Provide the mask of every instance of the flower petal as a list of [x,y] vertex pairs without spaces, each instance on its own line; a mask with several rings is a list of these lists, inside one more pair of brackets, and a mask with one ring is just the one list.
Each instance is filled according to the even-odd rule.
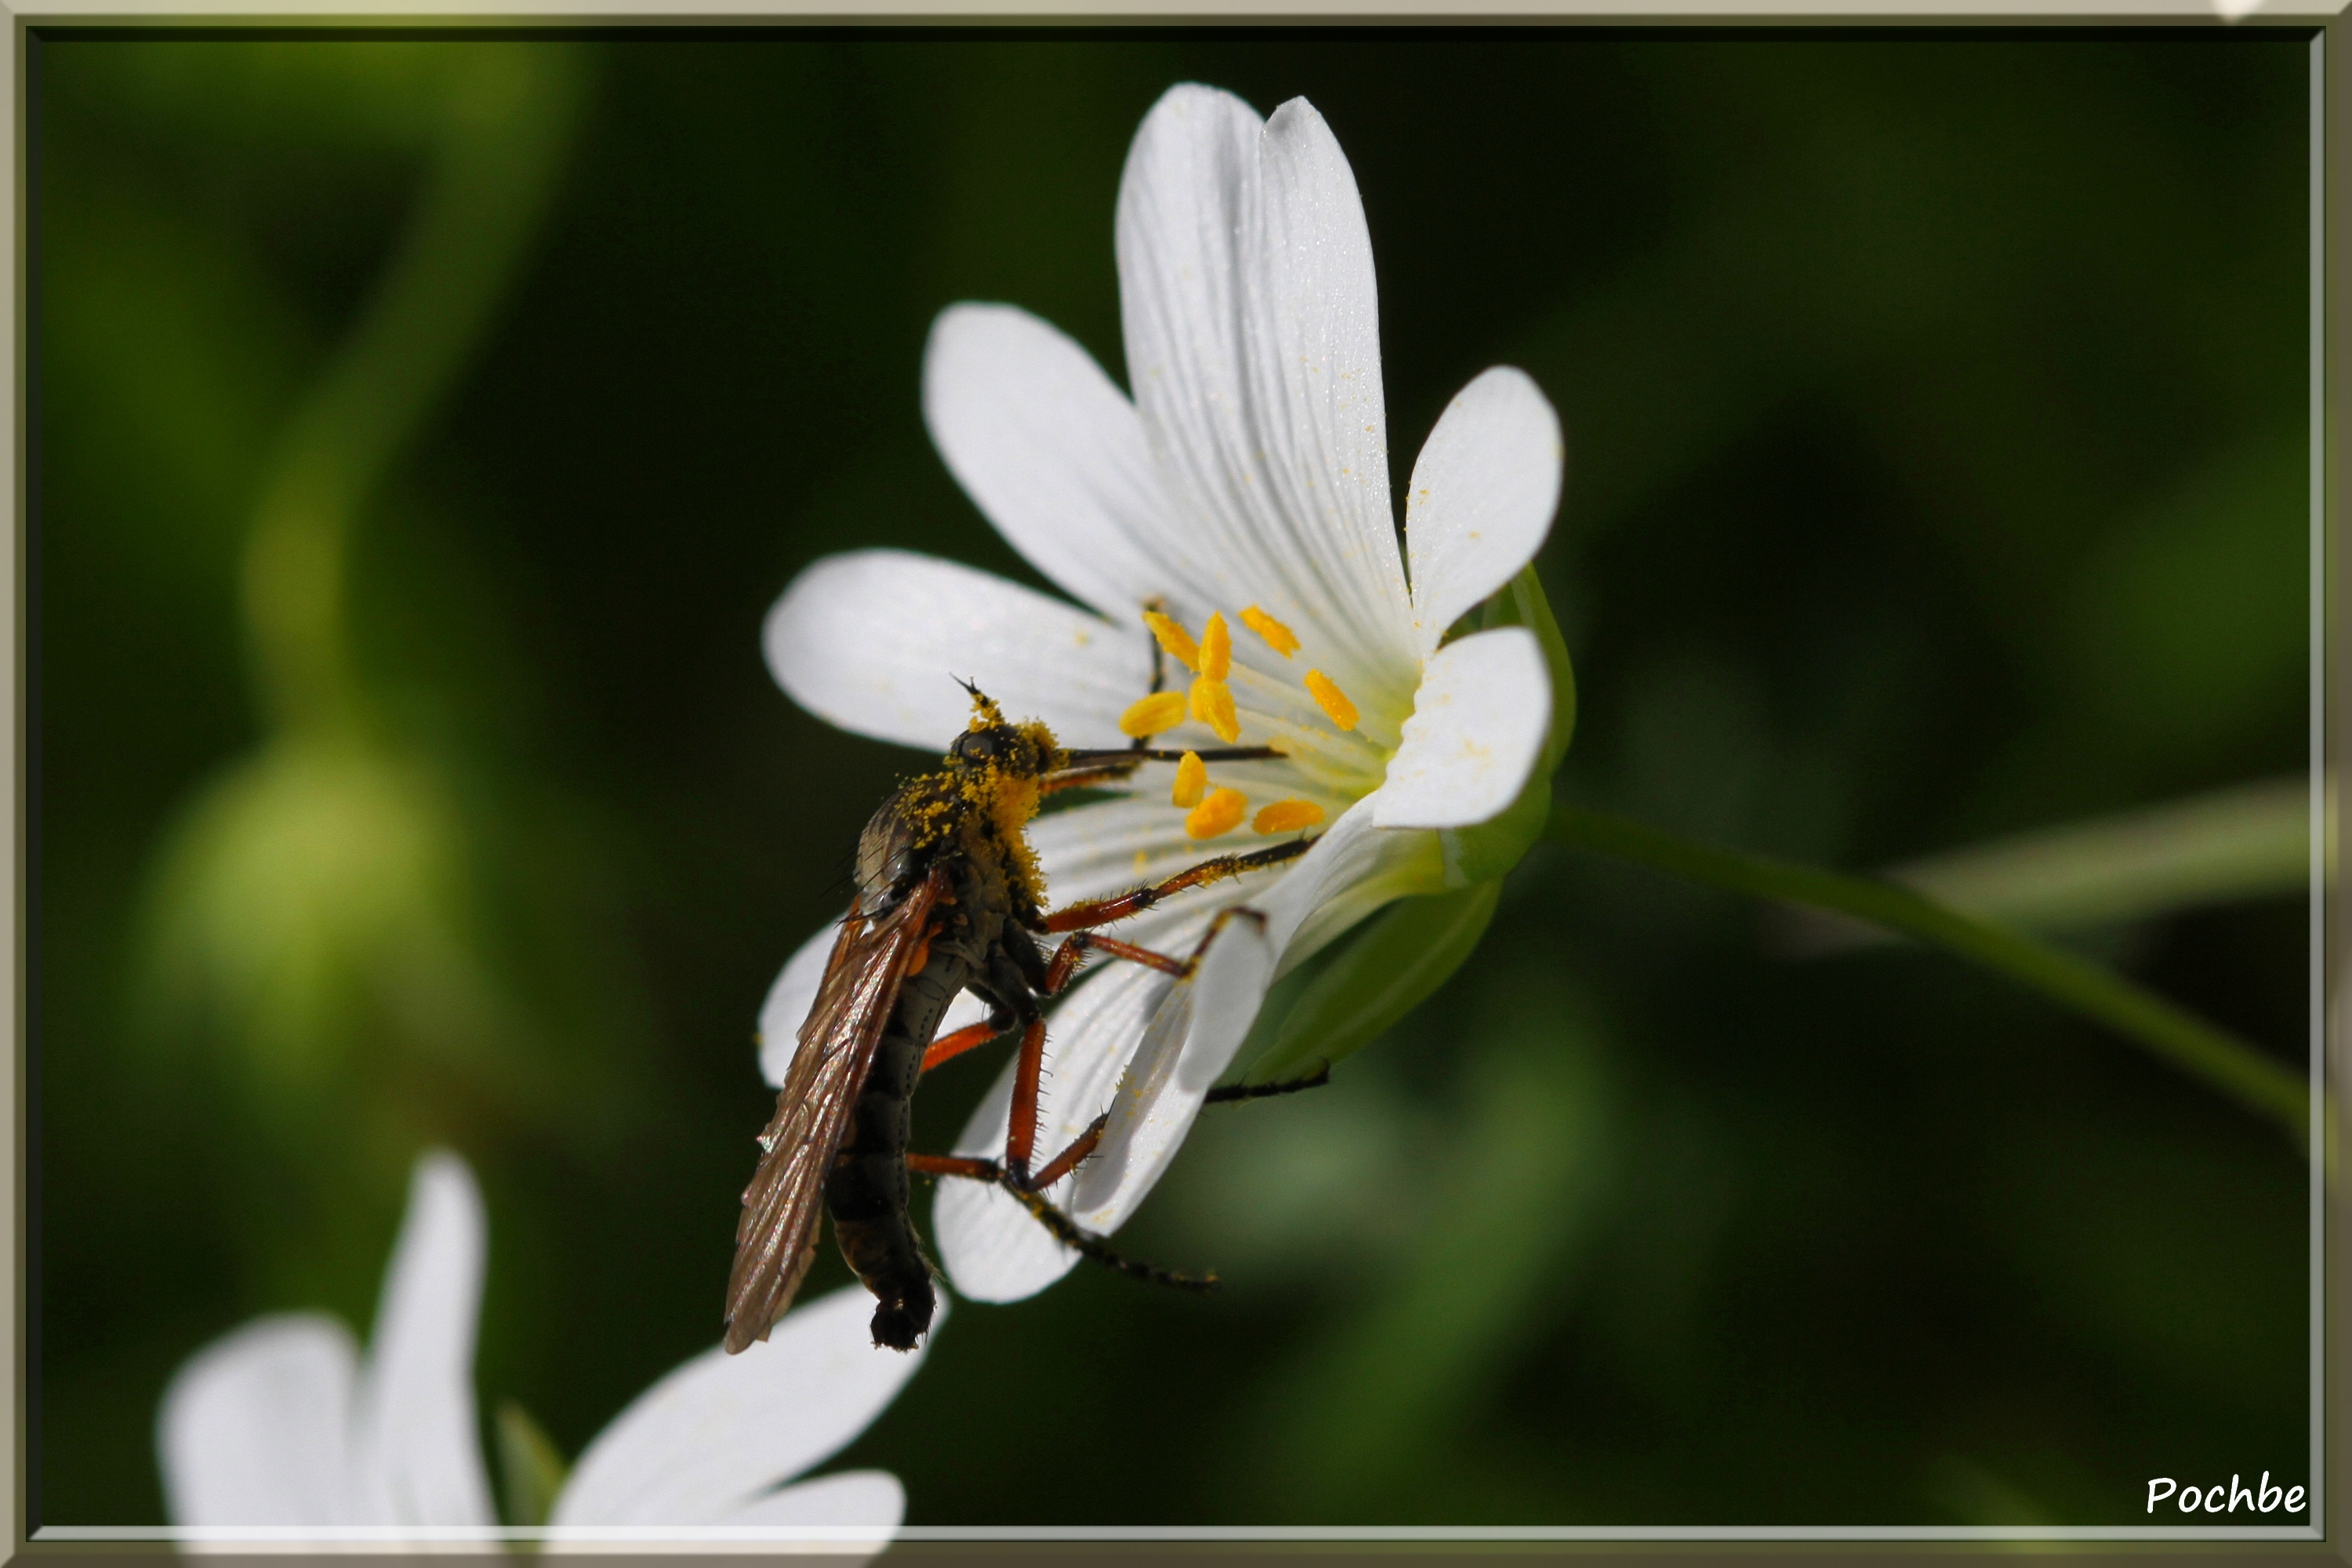
[[359,1356],[345,1326],[320,1313],[265,1316],[213,1342],[180,1367],[164,1394],[157,1424],[157,1443],[168,1514],[174,1525],[215,1527],[338,1525],[356,1522],[350,1490],[350,1418]]
[[1493,367],[1458,393],[1437,422],[1415,463],[1408,492],[1406,535],[1415,612],[1423,653],[1434,648],[1454,621],[1509,581],[1534,555],[1549,531],[1559,502],[1564,452],[1558,417],[1532,379],[1513,367]]
[[[1205,1097],[1246,1037],[1272,982],[1283,970],[1347,928],[1321,919],[1322,910],[1343,904],[1356,920],[1402,890],[1387,874],[1397,855],[1418,858],[1422,845],[1376,829],[1364,802],[1344,814],[1286,875],[1245,900],[1263,920],[1229,919],[1192,981],[1178,984],[1157,1007],[1119,1084],[1101,1149],[1078,1170],[1069,1210],[1081,1224],[1108,1234],[1132,1214],[1171,1163]],[[1376,899],[1358,900],[1354,895],[1366,888],[1380,891]]]
[[473,1361],[486,1250],[486,1225],[480,1194],[465,1163],[445,1150],[420,1157],[413,1173],[408,1208],[386,1273],[369,1354],[356,1392],[353,1433],[355,1500],[362,1523],[488,1526],[496,1522],[479,1444],[473,1384]]
[[761,1526],[779,1531],[794,1526],[822,1526],[830,1532],[820,1539],[828,1557],[858,1559],[872,1553],[857,1552],[835,1532],[849,1527],[870,1527],[876,1531],[877,1551],[904,1519],[905,1489],[895,1477],[884,1471],[859,1470],[824,1477],[776,1490],[712,1522],[724,1526]]
[[[630,1404],[583,1451],[551,1515],[551,1525],[697,1525],[730,1519],[760,1501],[771,1489],[837,1451],[870,1425],[919,1365],[928,1344],[906,1354],[872,1346],[868,1326],[874,1300],[854,1285],[796,1309],[778,1322],[770,1338],[732,1357],[716,1347],[677,1367]],[[933,1333],[947,1312],[942,1300]]]
[[1376,825],[1385,828],[1463,826],[1489,820],[1509,806],[1524,786],[1548,733],[1550,711],[1549,680],[1539,644],[1525,627],[1512,626],[1486,631],[1447,645],[1430,657],[1399,751],[1390,763],[1385,784],[1370,798]]
[[1192,583],[1137,410],[1082,348],[1051,325],[1013,306],[961,303],[941,313],[933,325],[924,360],[923,408],[935,444],[958,482],[1001,534],[1037,568],[1071,595],[1121,626],[1133,622],[1145,601],[1160,595],[1208,605],[1214,596]]
[[[760,1068],[763,1079],[772,1088],[781,1088],[797,1048],[799,1032],[814,1005],[832,948],[841,931],[837,922],[829,922],[803,943],[787,962],[766,996],[760,1013],[757,1031]],[[968,992],[952,1001],[938,1030],[944,1035],[984,1018],[988,1009]]]
[[[1049,1018],[1037,1148],[1039,1160],[1052,1159],[1112,1103],[1115,1086],[1149,1018],[1171,984],[1166,976],[1135,964],[1119,963],[1082,982]],[[940,1180],[931,1219],[940,1260],[958,1292],[972,1300],[1000,1302],[1022,1300],[1051,1285],[1078,1261],[1078,1255],[1060,1245],[1013,1199],[996,1187],[967,1180]],[[969,1121],[955,1148],[961,1153],[997,1157],[1004,1151],[1014,1065],[1011,1062]],[[1063,1202],[1074,1179],[1066,1177],[1046,1192],[1050,1201]]]
[[1140,627],[1118,627],[1087,612],[970,567],[903,551],[869,550],[826,557],[804,569],[772,607],[762,632],[769,668],[787,693],[811,712],[853,732],[940,752],[966,726],[971,703],[957,679],[973,679],[1014,720],[1043,719],[1066,745],[1114,747],[1127,743],[1117,719],[1150,684],[1150,642]]
[[1307,660],[1375,700],[1401,707],[1409,687],[1410,610],[1388,509],[1375,298],[1368,239],[1351,174],[1320,119],[1301,101],[1286,106],[1270,127],[1232,94],[1186,84],[1165,93],[1139,127],[1123,173],[1116,226],[1128,365],[1137,406],[1185,534],[1186,554],[1228,611],[1254,603],[1298,633]]
[[1245,1037],[1274,977],[1278,953],[1262,916],[1237,915],[1225,922],[1194,975],[1178,984],[1155,1013],[1122,1078],[1102,1144],[1095,1156],[1081,1166],[1070,1207],[1079,1223],[1104,1234],[1115,1229],[1133,1212],[1164,1172],[1211,1089]]

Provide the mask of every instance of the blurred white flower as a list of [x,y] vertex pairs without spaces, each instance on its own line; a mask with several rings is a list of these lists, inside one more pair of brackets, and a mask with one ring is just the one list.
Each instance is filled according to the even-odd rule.
[[[1000,533],[1076,605],[946,561],[879,549],[828,557],[801,574],[769,616],[764,648],[779,683],[809,710],[856,732],[936,751],[964,726],[967,675],[1015,718],[1043,718],[1066,747],[1116,747],[1142,733],[1174,750],[1271,744],[1285,753],[1273,763],[1146,766],[1111,799],[1041,817],[1031,835],[1055,904],[1110,894],[1219,852],[1321,827],[1321,841],[1292,866],[1189,893],[1117,928],[1120,938],[1181,953],[1221,908],[1246,900],[1266,922],[1235,921],[1187,984],[1130,964],[1104,963],[1053,1016],[1040,1149],[1058,1150],[1108,1105],[1113,1115],[1100,1151],[1048,1194],[1090,1229],[1116,1229],[1158,1180],[1278,975],[1390,900],[1498,876],[1509,864],[1480,865],[1462,832],[1512,807],[1545,751],[1553,705],[1545,652],[1523,626],[1445,634],[1527,566],[1549,528],[1563,456],[1557,416],[1529,377],[1507,367],[1485,372],[1450,404],[1415,461],[1402,559],[1391,510],[1374,275],[1368,232],[1351,169],[1320,115],[1296,99],[1265,121],[1232,94],[1186,84],[1164,94],[1139,128],[1124,171],[1115,226],[1131,402],[1077,345],[1047,323],[1009,305],[956,305],[936,321],[923,366],[925,418],[948,467]],[[949,1181],[935,1208],[940,1255],[959,1290],[978,1300],[1012,1300],[1044,1288],[1076,1261],[1000,1189]],[[828,928],[788,964],[762,1012],[763,1071],[780,1082],[833,936]],[[1003,1150],[1010,1068],[958,1143],[970,1154]],[[1178,686],[1147,701],[1157,638]],[[976,1005],[950,1013],[950,1028],[980,1017]]]
[[[471,1373],[486,1244],[482,1203],[469,1170],[456,1155],[435,1152],[419,1161],[364,1361],[342,1322],[319,1312],[261,1317],[191,1357],[167,1388],[157,1423],[168,1513],[189,1550],[251,1550],[255,1545],[485,1542],[506,1536],[493,1507],[477,1424]],[[849,1442],[887,1406],[922,1358],[872,1349],[865,1293],[852,1287],[789,1313],[768,1341],[734,1358],[714,1347],[656,1382],[590,1443],[551,1505],[544,1537],[556,1548],[654,1542],[729,1547],[820,1544],[831,1552],[879,1550],[903,1517],[904,1495],[895,1477],[868,1470],[783,1485]]]

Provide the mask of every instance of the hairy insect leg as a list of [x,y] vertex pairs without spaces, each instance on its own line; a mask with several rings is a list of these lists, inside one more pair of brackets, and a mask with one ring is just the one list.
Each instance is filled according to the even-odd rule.
[[1006,1032],[992,1021],[983,1021],[937,1037],[926,1050],[920,1070],[925,1073],[947,1061],[986,1044]]
[[1047,968],[1045,993],[1052,995],[1066,985],[1088,952],[1097,951],[1145,965],[1182,980],[1196,971],[1220,932],[1232,919],[1241,915],[1264,924],[1261,913],[1240,905],[1219,911],[1189,958],[1180,959],[1089,931],[1077,931],[1059,943]]
[[1204,1103],[1227,1103],[1282,1096],[1328,1085],[1330,1080],[1330,1068],[1327,1062],[1311,1077],[1267,1084],[1238,1084],[1212,1089],[1204,1097]]
[[1017,1182],[1027,1183],[1038,1121],[1045,1024],[1042,1017],[1032,1019],[1024,1030],[1016,1061],[1009,1115],[1004,1165],[1007,1175]]
[[1173,894],[1230,877],[1282,864],[1304,855],[1316,840],[1302,838],[1249,852],[1217,857],[1203,861],[1161,881],[1106,899],[1077,902],[1046,916],[1042,929],[1050,933],[1081,931],[1125,919],[1151,908]]
[[[996,1162],[971,1157],[909,1154],[906,1157],[909,1170],[927,1174],[953,1176],[989,1183],[1009,1192],[1053,1237],[1090,1261],[1149,1282],[1192,1291],[1213,1290],[1218,1283],[1214,1273],[1193,1277],[1129,1258],[1112,1248],[1103,1237],[1082,1227],[1031,1187],[1016,1184]],[[1103,1123],[1099,1120],[1079,1142],[1090,1148]]]

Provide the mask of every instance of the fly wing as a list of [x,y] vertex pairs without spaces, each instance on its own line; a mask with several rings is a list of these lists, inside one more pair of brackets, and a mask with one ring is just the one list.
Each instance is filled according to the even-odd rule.
[[728,1287],[726,1349],[734,1353],[762,1339],[788,1306],[814,1256],[823,1190],[881,1037],[897,1002],[909,959],[928,928],[941,880],[935,872],[884,914],[869,920],[853,908],[836,942],[761,1143],[764,1156],[743,1196],[737,1250]]

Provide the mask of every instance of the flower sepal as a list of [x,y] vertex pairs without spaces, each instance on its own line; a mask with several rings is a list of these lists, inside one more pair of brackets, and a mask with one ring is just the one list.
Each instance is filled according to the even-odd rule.
[[1314,974],[1284,1015],[1272,1044],[1230,1080],[1253,1085],[1276,1084],[1312,1077],[1369,1044],[1436,991],[1472,954],[1494,914],[1500,891],[1499,881],[1488,880],[1464,889],[1402,899],[1373,920],[1344,950]]

